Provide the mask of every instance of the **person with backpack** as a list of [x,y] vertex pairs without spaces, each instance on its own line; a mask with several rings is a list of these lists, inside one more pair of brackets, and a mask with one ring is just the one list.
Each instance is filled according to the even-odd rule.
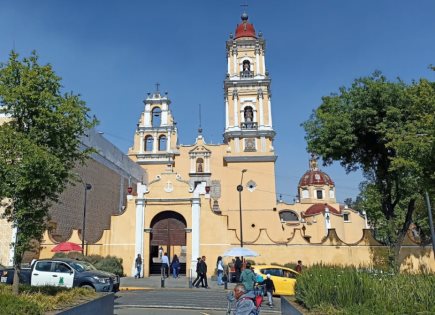
[[247,291],[245,286],[240,283],[235,286],[234,290],[227,295],[227,298],[230,304],[235,301],[236,302],[234,311],[233,315],[255,315],[260,314],[259,309],[260,306],[257,307],[255,304],[255,296],[253,292]]
[[269,307],[273,308],[273,301],[272,296],[273,298],[273,292],[275,292],[275,287],[272,279],[270,274],[266,274],[266,279],[259,284],[264,285],[265,285],[268,299],[268,303]]
[[256,276],[252,269],[251,270],[251,265],[248,261],[248,263],[246,263],[246,267],[243,271],[240,276],[240,281],[245,287],[247,291],[251,291],[254,289],[254,285],[256,281]]

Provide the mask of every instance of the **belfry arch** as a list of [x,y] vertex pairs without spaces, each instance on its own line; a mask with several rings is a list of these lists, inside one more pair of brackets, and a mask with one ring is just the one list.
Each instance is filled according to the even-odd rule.
[[159,213],[151,220],[150,229],[151,227],[150,244],[150,274],[160,274],[160,266],[159,248],[162,247],[163,251],[167,253],[171,262],[174,254],[175,254],[179,257],[181,265],[180,273],[184,275],[186,267],[186,228],[187,226],[185,218],[179,213],[171,210],[167,210]]

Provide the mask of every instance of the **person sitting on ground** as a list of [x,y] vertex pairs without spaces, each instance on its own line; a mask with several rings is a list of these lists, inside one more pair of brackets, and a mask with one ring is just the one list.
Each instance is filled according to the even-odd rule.
[[275,292],[275,287],[272,279],[270,274],[266,274],[266,279],[259,284],[264,285],[265,285],[268,299],[268,304],[272,309],[273,305],[273,301],[272,296],[273,296],[273,292]]
[[233,315],[243,315],[250,314],[256,310],[256,307],[254,303],[255,296],[253,292],[247,292],[246,287],[242,284],[237,284],[232,292],[231,292],[226,296],[230,303],[236,301],[235,309]]
[[251,269],[251,265],[248,261],[248,263],[246,263],[246,267],[241,274],[240,278],[240,282],[244,285],[247,291],[251,291],[254,289],[254,285],[256,281],[256,277],[254,272]]

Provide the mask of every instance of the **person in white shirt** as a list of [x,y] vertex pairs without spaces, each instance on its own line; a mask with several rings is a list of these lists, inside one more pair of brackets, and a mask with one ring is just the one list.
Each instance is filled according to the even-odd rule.
[[217,273],[217,279],[218,285],[222,285],[224,284],[222,280],[224,269],[223,261],[221,256],[220,255],[217,259],[217,265],[216,263]]
[[164,272],[164,276],[166,277],[169,277],[169,265],[170,267],[169,259],[166,252],[165,252],[162,258],[162,267]]

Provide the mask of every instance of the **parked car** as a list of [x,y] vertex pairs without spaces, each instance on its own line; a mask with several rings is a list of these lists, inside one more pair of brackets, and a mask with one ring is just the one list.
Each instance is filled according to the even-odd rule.
[[82,287],[92,289],[98,292],[115,292],[119,290],[119,276],[103,271],[97,270],[93,265],[88,262],[64,258],[60,258],[58,259],[47,259],[37,260],[31,265],[30,284],[33,286],[39,286],[48,285],[68,287]]
[[[12,267],[7,267],[0,265],[0,283],[11,284],[13,283],[15,269]],[[25,283],[30,284],[30,269],[27,264],[26,266],[21,266],[20,279],[20,283]]]
[[292,269],[280,266],[268,265],[254,265],[253,269],[256,274],[261,275],[265,280],[267,274],[270,274],[274,284],[276,290],[274,294],[279,295],[295,295],[295,289],[296,279],[299,273]]

